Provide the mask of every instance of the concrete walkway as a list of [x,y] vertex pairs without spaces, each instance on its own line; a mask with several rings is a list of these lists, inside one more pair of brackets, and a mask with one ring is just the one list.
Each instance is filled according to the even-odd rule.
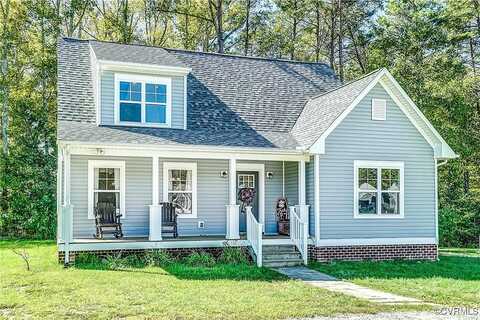
[[417,299],[396,295],[364,287],[348,282],[339,280],[329,275],[301,266],[296,266],[294,267],[290,267],[276,268],[275,270],[293,279],[300,280],[310,285],[317,287],[368,300],[372,302],[387,304],[418,304],[423,302]]

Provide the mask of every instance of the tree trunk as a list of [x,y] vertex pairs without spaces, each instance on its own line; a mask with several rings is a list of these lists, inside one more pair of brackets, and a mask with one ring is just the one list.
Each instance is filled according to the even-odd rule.
[[331,22],[330,27],[330,31],[329,52],[329,62],[330,66],[334,71],[335,69],[335,27],[336,23],[335,14],[335,2],[333,1],[331,3],[330,22]]
[[220,53],[224,53],[224,44],[223,23],[223,0],[216,0],[216,4],[211,3],[215,9],[214,18],[215,23],[214,23],[216,31],[217,45],[217,52]]
[[295,59],[295,47],[297,35],[297,31],[298,23],[297,14],[298,6],[297,0],[294,0],[294,9],[293,20],[292,33],[291,46],[290,59],[293,60]]
[[470,185],[470,177],[468,169],[464,169],[463,179],[463,183],[464,193],[467,194],[469,193]]
[[351,39],[354,49],[356,58],[359,65],[362,71],[362,73],[364,73],[366,72],[362,59],[361,55],[356,42],[354,34],[350,25],[348,23],[348,28]]
[[244,51],[244,55],[247,56],[248,55],[249,47],[249,35],[250,19],[251,1],[252,0],[247,0],[246,8],[246,12],[245,31],[245,36]]
[[344,81],[344,70],[343,51],[343,29],[342,8],[342,0],[338,0],[338,67],[340,79],[342,81]]
[[316,6],[316,21],[315,30],[316,40],[315,57],[315,61],[318,62],[319,62],[320,58],[320,46],[321,48],[320,29],[321,18],[320,11],[320,2],[318,1],[317,0],[315,4]]

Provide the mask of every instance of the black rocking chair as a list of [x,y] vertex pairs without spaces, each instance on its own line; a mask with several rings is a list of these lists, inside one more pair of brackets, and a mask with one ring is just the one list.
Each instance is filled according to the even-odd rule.
[[173,238],[177,238],[178,236],[177,225],[177,215],[175,211],[175,205],[172,203],[167,202],[163,202],[162,204],[161,202],[162,208],[162,231],[161,229],[162,234],[170,233],[173,234]]
[[117,239],[123,237],[122,226],[120,219],[121,215],[117,213],[114,205],[110,203],[98,203],[95,209],[95,215],[96,233],[94,236],[98,239],[103,239],[104,234],[113,234]]

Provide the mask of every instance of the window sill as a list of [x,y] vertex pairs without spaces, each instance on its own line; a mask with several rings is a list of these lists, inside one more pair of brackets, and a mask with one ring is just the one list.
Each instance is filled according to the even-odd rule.
[[376,214],[368,215],[360,215],[356,213],[354,213],[354,219],[403,219],[404,217],[404,215],[403,214],[395,215],[380,215]]
[[171,128],[171,125],[168,123],[162,124],[158,123],[146,123],[132,122],[128,122],[122,121],[124,122],[117,122],[113,125],[119,126],[138,127],[157,128]]

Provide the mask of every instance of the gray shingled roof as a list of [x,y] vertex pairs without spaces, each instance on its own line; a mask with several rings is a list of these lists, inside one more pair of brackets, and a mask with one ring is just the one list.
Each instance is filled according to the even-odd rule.
[[201,130],[163,129],[117,126],[98,126],[93,123],[85,123],[69,121],[59,121],[57,136],[59,140],[89,143],[114,144],[143,144],[156,145],[189,146],[195,145],[206,146],[241,147],[296,149],[297,143],[289,133],[269,132],[264,132],[251,130],[233,131],[219,131]]
[[140,45],[126,45],[115,43],[95,41],[91,39],[90,44],[98,60],[115,61],[133,63],[140,63],[176,67],[187,67],[164,49],[163,48]]
[[310,99],[305,106],[294,127],[291,132],[301,148],[308,148],[324,133],[341,113],[346,110],[359,95],[375,78],[381,70],[377,70],[358,79],[333,90]]
[[[327,65],[320,63],[305,63],[292,61],[235,56],[133,45],[126,45],[66,38],[60,40],[58,60],[58,118],[59,122],[58,139],[71,141],[149,144],[194,145],[209,145],[293,149],[299,146],[311,145],[371,79],[371,75],[344,86]],[[192,69],[188,77],[188,130],[131,127],[97,126],[93,96],[92,74],[90,68],[90,44],[98,59],[188,67]]]

